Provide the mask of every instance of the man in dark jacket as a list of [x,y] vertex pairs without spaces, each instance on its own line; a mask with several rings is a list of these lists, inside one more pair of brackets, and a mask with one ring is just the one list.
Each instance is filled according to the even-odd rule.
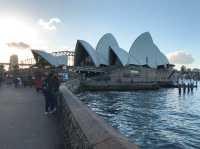
[[57,98],[59,90],[60,83],[57,73],[54,73],[52,77],[53,86],[52,87],[52,92],[53,96],[52,97],[53,99],[54,111],[56,111],[57,103]]
[[57,95],[57,91],[58,93],[60,83],[56,73],[54,72],[50,72],[46,79],[45,79],[43,87],[43,91],[45,96],[45,114],[52,113],[53,113],[56,111],[57,99],[56,101]]

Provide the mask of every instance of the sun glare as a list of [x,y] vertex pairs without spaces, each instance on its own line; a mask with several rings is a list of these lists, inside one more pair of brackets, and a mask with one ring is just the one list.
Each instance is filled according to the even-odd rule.
[[32,42],[36,40],[37,38],[37,33],[35,29],[30,26],[25,22],[24,22],[21,20],[14,18],[5,18],[0,20],[0,32],[2,36],[0,36],[0,42],[1,44],[5,44],[9,42]]
[[0,57],[0,61],[8,61],[11,54],[19,54],[17,55],[21,58],[19,59],[25,59],[26,57],[31,55],[29,50],[23,50],[12,47],[8,47],[7,44],[13,42],[22,42],[32,46],[33,45],[35,45],[39,42],[38,33],[36,29],[37,28],[32,27],[28,22],[23,21],[23,20],[18,18],[4,17],[5,18],[1,18],[0,23],[0,49],[1,53]]

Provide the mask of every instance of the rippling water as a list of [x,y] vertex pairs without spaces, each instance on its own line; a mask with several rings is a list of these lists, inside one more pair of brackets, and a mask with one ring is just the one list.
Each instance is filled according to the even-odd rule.
[[198,90],[194,89],[193,93],[186,94],[179,97],[178,89],[162,89],[155,91],[144,91],[122,92],[85,92],[78,95],[82,101],[90,107],[94,111],[103,118],[109,123],[123,134],[128,137],[129,140],[137,144],[142,148],[147,149],[200,149],[200,93]]

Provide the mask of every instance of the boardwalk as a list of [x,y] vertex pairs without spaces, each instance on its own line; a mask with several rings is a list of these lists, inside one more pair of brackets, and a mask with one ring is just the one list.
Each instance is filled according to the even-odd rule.
[[55,116],[48,116],[48,117],[44,115],[44,99],[42,95],[37,93],[33,89],[29,88],[21,88],[17,89],[10,87],[2,86],[4,87],[0,87],[0,149],[62,149],[62,139],[59,126]]

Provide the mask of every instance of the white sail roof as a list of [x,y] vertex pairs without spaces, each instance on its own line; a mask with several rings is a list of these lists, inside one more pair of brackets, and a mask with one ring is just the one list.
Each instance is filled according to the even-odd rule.
[[96,47],[96,49],[100,62],[100,64],[107,65],[109,65],[109,51],[112,50],[113,50],[113,51],[120,61],[122,65],[126,65],[127,64],[128,54],[126,51],[120,48],[118,43],[117,41],[111,33],[108,33],[104,35],[99,41]]
[[112,49],[115,53],[119,59],[122,65],[125,66],[127,64],[128,60],[128,51],[127,53],[124,49],[120,48],[115,48],[117,49]]
[[109,51],[110,47],[112,49],[118,49],[119,47],[119,46],[116,40],[112,34],[108,33],[103,36],[102,37],[99,41],[96,47],[96,50],[98,55],[100,59],[100,63],[104,65],[109,65]]
[[144,32],[146,33],[141,34],[135,41],[131,47],[129,51],[129,53],[128,64],[141,65],[147,65],[153,68],[155,68],[160,65],[164,65],[169,64],[169,62],[167,58],[158,48],[154,43],[151,36],[149,32]]
[[109,54],[111,49],[115,54],[119,60],[122,65],[126,65],[127,63],[128,57],[128,53],[124,50],[120,48],[116,40],[112,34],[108,33],[109,34],[105,34],[99,41],[96,47],[96,50],[87,42],[83,40],[78,40],[76,46],[75,51],[77,55],[80,49],[81,50],[79,46],[80,46],[80,43],[84,49],[88,54],[92,60],[95,66],[97,67],[101,65],[109,65]]
[[117,41],[112,34],[108,33],[103,36],[102,37],[99,41],[96,47],[96,51],[88,42],[82,40],[78,40],[77,43],[75,51],[77,51],[81,49],[79,47],[81,43],[81,45],[91,58],[95,66],[97,67],[101,65],[112,65],[110,60],[111,52],[113,52],[119,61],[123,66],[131,64],[136,65],[148,65],[148,66],[153,68],[157,68],[157,66],[169,64],[169,62],[167,58],[158,48],[153,41],[151,36],[149,32],[144,32],[146,33],[141,34],[134,42],[131,47],[128,54],[126,51],[119,47],[119,45]]
[[46,51],[38,50],[31,50],[36,60],[36,63],[40,57],[41,58],[45,60],[45,61],[51,65],[56,67],[62,65],[67,65],[67,56],[55,56],[50,53],[44,52]]
[[78,48],[80,47],[78,47],[80,43],[82,45],[91,58],[96,67],[99,66],[99,59],[96,52],[92,46],[87,42],[83,40],[78,40],[77,43],[76,47],[75,52],[80,49]]

